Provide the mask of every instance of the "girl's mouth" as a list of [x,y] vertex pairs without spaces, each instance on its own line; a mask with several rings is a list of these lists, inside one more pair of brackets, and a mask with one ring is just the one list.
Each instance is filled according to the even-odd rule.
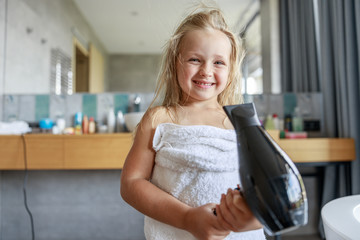
[[196,84],[204,87],[210,87],[216,84],[214,83],[209,83],[196,81],[192,81]]

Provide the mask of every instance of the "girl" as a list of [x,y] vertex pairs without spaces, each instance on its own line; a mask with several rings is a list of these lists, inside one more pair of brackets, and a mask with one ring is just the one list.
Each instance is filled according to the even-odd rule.
[[[254,217],[238,193],[229,190],[226,196],[223,193],[218,206],[220,194],[239,183],[236,136],[230,121],[221,106],[240,103],[240,52],[237,39],[228,29],[221,12],[217,8],[205,8],[186,17],[177,29],[167,45],[156,91],[156,100],[163,94],[162,106],[149,108],[138,126],[132,147],[127,157],[121,176],[121,194],[124,200],[145,215],[145,235],[147,239],[182,239],[265,239],[264,234],[260,224]],[[217,215],[213,214],[215,207]]]

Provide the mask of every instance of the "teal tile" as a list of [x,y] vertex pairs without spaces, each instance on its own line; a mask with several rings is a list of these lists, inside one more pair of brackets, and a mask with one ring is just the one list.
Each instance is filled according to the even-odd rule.
[[49,95],[36,95],[35,100],[35,120],[38,121],[39,121],[44,118],[49,118]]
[[114,105],[115,113],[119,112],[117,111],[122,111],[123,113],[127,113],[128,109],[129,102],[129,98],[128,94],[115,94],[114,97]]
[[296,106],[297,106],[297,99],[296,94],[292,93],[284,93],[283,98],[284,96],[284,115],[290,114],[292,115]]
[[84,94],[82,97],[82,108],[83,114],[88,116],[89,118],[93,116],[96,121],[97,111],[97,99],[96,95],[90,94]]

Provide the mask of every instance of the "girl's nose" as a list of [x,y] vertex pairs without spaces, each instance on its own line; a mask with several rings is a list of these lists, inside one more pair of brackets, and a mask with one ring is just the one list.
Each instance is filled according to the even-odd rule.
[[200,69],[200,74],[202,77],[206,77],[207,78],[212,76],[212,73],[211,68],[205,65]]

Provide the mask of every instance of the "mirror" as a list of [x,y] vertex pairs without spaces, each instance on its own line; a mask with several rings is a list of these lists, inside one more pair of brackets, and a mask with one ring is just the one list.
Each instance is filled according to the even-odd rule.
[[[0,37],[0,51],[1,67],[0,94],[71,94],[75,92],[88,92],[92,93],[109,92],[152,92],[154,88],[160,63],[162,47],[180,20],[194,5],[194,1],[160,0],[156,1],[140,0],[128,2],[107,0],[102,1],[92,0],[74,0],[70,1],[56,0],[49,1],[45,0],[0,0]],[[217,3],[224,12],[230,26],[239,32],[248,24],[250,20],[259,9],[260,4],[258,0],[218,0]],[[257,55],[261,55],[259,49],[254,49]],[[252,38],[248,34],[247,39]]]

